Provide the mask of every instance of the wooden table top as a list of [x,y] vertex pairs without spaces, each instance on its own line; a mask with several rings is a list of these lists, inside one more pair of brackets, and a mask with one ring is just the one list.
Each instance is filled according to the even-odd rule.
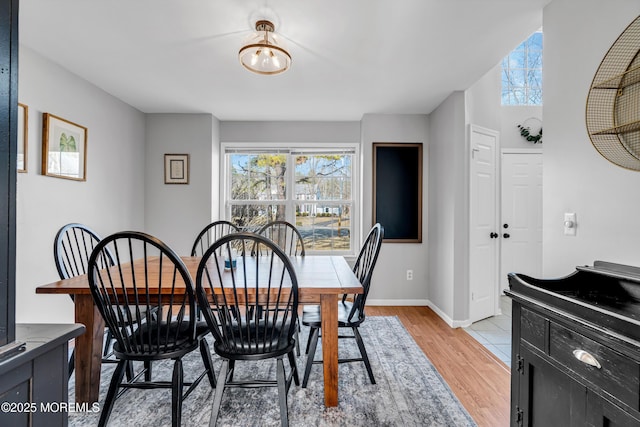
[[[300,302],[317,302],[320,294],[353,294],[362,293],[363,289],[359,281],[344,258],[340,256],[298,256],[290,258],[296,273],[298,281]],[[87,274],[57,281],[36,287],[36,294],[90,294]],[[194,284],[198,266],[201,259],[200,257],[181,257],[193,280]],[[173,269],[173,265],[167,262],[167,269]],[[134,269],[137,263],[134,261]],[[166,292],[170,292],[169,287]]]

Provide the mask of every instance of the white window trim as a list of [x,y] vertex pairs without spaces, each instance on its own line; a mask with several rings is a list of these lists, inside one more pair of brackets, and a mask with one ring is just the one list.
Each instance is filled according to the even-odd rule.
[[[303,151],[338,151],[342,149],[354,150],[352,166],[352,193],[353,199],[351,219],[351,249],[347,251],[321,251],[305,250],[310,255],[338,255],[348,257],[356,257],[361,240],[362,196],[362,176],[361,169],[362,161],[360,143],[328,143],[324,142],[294,143],[246,142],[222,142],[221,145],[219,170],[223,172],[220,181],[220,191],[221,199],[219,217],[223,219],[228,217],[231,208],[229,199],[231,184],[228,180],[229,172],[226,159],[227,150],[259,150],[263,151],[278,150],[286,150],[290,152]],[[295,208],[296,200],[291,199],[285,202],[275,201],[270,202],[274,204],[285,204],[287,208],[287,215],[291,218],[295,217]],[[287,188],[295,188],[295,174],[289,174],[287,182]],[[293,170],[292,157],[288,156],[287,170]]]

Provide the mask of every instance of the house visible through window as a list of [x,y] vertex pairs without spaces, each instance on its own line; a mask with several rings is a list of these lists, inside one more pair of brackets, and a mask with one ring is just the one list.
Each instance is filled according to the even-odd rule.
[[225,217],[246,230],[255,230],[270,221],[285,220],[295,225],[303,237],[306,253],[353,254],[356,240],[357,197],[357,146],[326,148],[320,147],[299,149],[289,148],[248,148],[225,144]]
[[502,105],[542,105],[542,78],[543,36],[542,31],[537,31],[531,35],[528,39],[523,42],[502,61]]

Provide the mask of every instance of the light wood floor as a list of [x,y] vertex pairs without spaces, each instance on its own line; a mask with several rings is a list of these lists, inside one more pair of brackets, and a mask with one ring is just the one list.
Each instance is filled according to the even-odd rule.
[[510,370],[506,365],[462,329],[452,329],[428,307],[367,307],[367,316],[397,316],[419,345],[477,424],[481,427],[509,427],[510,393]]

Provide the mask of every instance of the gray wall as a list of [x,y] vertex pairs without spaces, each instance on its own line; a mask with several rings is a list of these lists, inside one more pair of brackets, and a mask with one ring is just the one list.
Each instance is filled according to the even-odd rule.
[[444,319],[450,324],[454,324],[454,320],[463,320],[468,318],[468,272],[468,204],[468,162],[465,123],[465,94],[459,91],[449,96],[429,117],[429,183],[428,252],[427,263],[430,306]]
[[[414,304],[426,304],[428,290],[426,278],[427,272],[425,260],[427,256],[426,244],[427,182],[426,168],[427,162],[427,115],[373,115],[366,114],[360,122],[222,122],[220,140],[224,142],[281,142],[288,143],[323,142],[361,142],[362,171],[362,185],[361,240],[372,225],[372,142],[423,142],[425,173],[423,177],[423,214],[423,244],[383,244],[372,282],[369,300],[372,304],[400,304],[410,302]],[[414,269],[414,281],[407,281],[405,273],[407,269]]]
[[[372,286],[368,301],[372,304],[426,304],[428,295],[427,276],[427,209],[428,121],[426,115],[384,115],[366,114],[360,122],[222,122],[220,141],[225,142],[281,142],[288,143],[323,142],[361,142],[362,176],[361,241],[372,225],[372,142],[424,142],[423,209],[423,244],[383,244],[372,282]],[[406,281],[406,269],[414,270],[414,281]]]
[[[419,142],[423,143],[423,194],[422,243],[383,243],[373,277],[368,303],[378,305],[426,305],[428,297],[428,263],[424,260],[428,260],[428,202],[429,128],[428,115],[393,115],[365,114],[361,122],[361,135],[363,158],[363,193],[362,197],[363,213],[363,228],[365,232],[372,226],[373,215],[372,210],[373,204],[372,167],[373,163],[372,146],[373,142],[405,142],[410,143]],[[413,281],[406,280],[406,269],[413,269]]]
[[[598,154],[590,142],[585,125],[585,102],[592,80],[601,61],[612,44],[631,21],[640,14],[640,2],[633,0],[555,0],[544,9],[544,64],[545,68],[544,87],[544,114],[543,237],[543,274],[547,277],[558,277],[574,271],[576,265],[590,264],[596,259],[640,265],[640,228],[638,224],[640,174],[614,165]],[[578,227],[576,236],[563,236],[563,212],[576,212]]]
[[501,123],[501,75],[502,69],[500,63],[490,70],[481,78],[468,89],[465,92],[466,114],[466,123],[480,126],[489,129],[499,131]]
[[[219,181],[218,167],[219,163],[219,121],[210,114],[147,114],[146,119],[146,145],[144,167],[146,184],[145,189],[145,227],[147,231],[164,241],[179,254],[189,255],[194,239],[202,228],[218,217],[219,203],[218,195]],[[164,184],[164,154],[189,154],[189,184]]]
[[499,63],[466,91],[454,93],[430,114],[430,156],[429,170],[430,182],[429,195],[429,249],[428,264],[429,304],[451,327],[468,325],[469,311],[469,251],[468,247],[469,231],[469,156],[468,125],[473,124],[501,132],[499,148],[534,148],[521,138],[516,125],[533,116],[542,118],[542,107],[502,107],[500,99],[501,87],[501,67]]
[[[124,229],[142,229],[144,220],[144,170],[140,165],[144,165],[144,115],[140,112],[44,58],[22,45],[19,54],[19,101],[29,106],[28,139],[28,173],[19,173],[17,179],[16,322],[38,322],[61,323],[73,321],[73,305],[68,295],[35,295],[35,286],[58,280],[53,257],[53,240],[58,229],[68,222],[84,222],[103,235]],[[42,115],[45,111],[79,124],[88,128],[87,167],[87,182],[80,182],[41,175]]]
[[360,122],[354,121],[330,122],[302,121],[282,121],[264,122],[242,121],[225,121],[220,124],[220,142],[247,142],[300,143],[315,142],[354,143],[359,141],[360,133]]

